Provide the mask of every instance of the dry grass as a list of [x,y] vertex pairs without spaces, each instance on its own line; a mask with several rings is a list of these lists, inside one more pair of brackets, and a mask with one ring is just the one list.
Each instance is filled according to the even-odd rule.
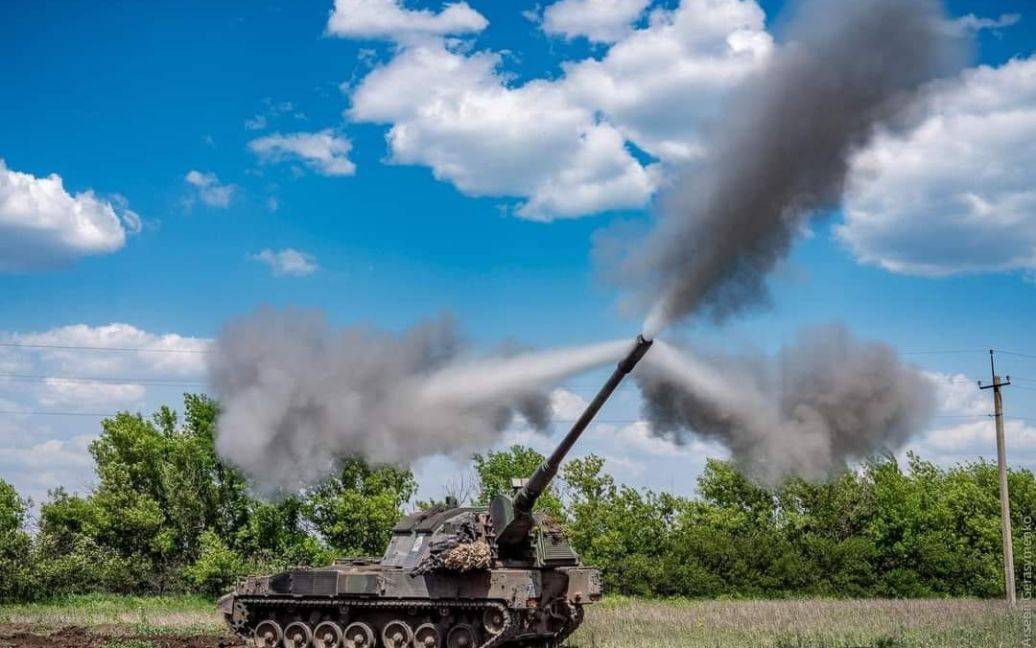
[[580,648],[664,648],[668,647],[695,648],[736,646],[750,648],[871,648],[989,648],[1023,646],[1023,612],[1009,613],[1002,603],[994,601],[965,600],[853,600],[723,601],[654,601],[614,598],[592,608],[584,625],[572,638],[571,643]]
[[[1010,614],[1000,602],[972,600],[876,600],[704,601],[648,601],[636,599],[611,598],[588,609],[587,621],[569,643],[574,648],[1006,648],[1024,647],[1024,614],[1032,615],[1031,608]],[[223,627],[212,601],[195,597],[136,597],[86,596],[40,604],[0,606],[0,624],[14,624],[44,629],[77,626],[113,629],[124,628],[128,634],[167,634],[186,635],[223,633]]]

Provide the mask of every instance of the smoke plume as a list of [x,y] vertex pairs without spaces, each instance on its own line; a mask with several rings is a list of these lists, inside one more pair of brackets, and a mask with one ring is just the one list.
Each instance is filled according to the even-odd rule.
[[886,343],[857,341],[840,325],[801,331],[795,344],[782,349],[775,359],[711,357],[708,363],[659,340],[645,359],[646,366],[636,376],[644,397],[644,412],[655,434],[682,444],[690,433],[718,441],[730,449],[736,463],[754,478],[772,485],[791,475],[817,480],[843,468],[847,462],[862,459],[879,452],[898,450],[926,422],[934,407],[933,385],[916,368],[903,364]]
[[358,455],[374,463],[406,463],[436,453],[462,454],[493,444],[517,414],[541,430],[550,423],[549,399],[544,389],[563,377],[619,358],[626,347],[621,341],[580,348],[472,359],[466,354],[456,329],[449,319],[427,321],[397,335],[361,327],[333,329],[319,313],[264,309],[227,325],[216,340],[209,361],[209,379],[222,404],[216,443],[218,452],[266,490],[292,490],[315,482],[333,472],[339,458]]
[[878,127],[893,127],[904,117],[917,91],[925,82],[951,70],[960,59],[937,0],[806,0],[790,23],[786,42],[763,71],[734,96],[712,138],[709,157],[689,173],[663,201],[659,221],[643,245],[629,256],[626,269],[646,302],[654,304],[645,324],[645,332],[652,336],[670,322],[701,309],[718,320],[768,298],[764,277],[787,252],[793,239],[811,215],[835,206],[841,196],[851,154],[865,144]]

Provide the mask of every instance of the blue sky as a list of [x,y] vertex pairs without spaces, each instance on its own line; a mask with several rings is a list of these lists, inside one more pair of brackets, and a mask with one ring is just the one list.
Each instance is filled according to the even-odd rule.
[[[638,79],[615,74],[615,97],[599,88],[561,86],[579,63],[604,60],[651,26],[649,12],[740,10],[765,12],[755,36],[780,32],[782,2],[631,1],[633,19],[612,21],[605,37],[574,0],[567,20],[549,4],[471,1],[448,22],[442,3],[342,2],[338,28],[329,1],[298,3],[165,3],[7,2],[0,11],[0,171],[28,186],[57,173],[64,188],[42,187],[59,222],[38,237],[26,235],[26,222],[43,215],[0,204],[0,332],[8,342],[97,346],[182,345],[188,358],[229,319],[266,304],[323,308],[338,325],[363,321],[395,330],[442,311],[453,313],[471,339],[488,346],[506,338],[535,346],[568,345],[632,335],[640,321],[619,308],[621,293],[603,278],[593,259],[593,234],[619,221],[647,222],[656,192],[643,171],[656,162],[663,176],[680,165],[674,144],[694,144],[694,123],[667,132],[651,112],[651,85],[642,104],[624,105],[616,96]],[[1000,111],[1020,119],[1017,132],[974,142],[985,155],[916,172],[915,184],[934,195],[987,158],[1005,163],[961,192],[1013,210],[1005,222],[939,215],[920,206],[888,207],[893,218],[916,218],[917,227],[882,226],[867,195],[898,196],[892,184],[861,192],[854,205],[871,220],[846,239],[842,211],[812,229],[773,278],[773,305],[720,326],[699,322],[679,332],[714,348],[775,350],[801,327],[842,320],[860,337],[888,341],[928,371],[971,379],[988,376],[986,347],[1036,355],[1031,323],[1036,320],[1036,208],[1031,197],[1033,149],[1017,142],[1036,121],[1035,13],[1027,1],[950,3],[947,12],[975,37],[972,67],[986,65],[990,79],[950,79],[941,109],[979,123]],[[49,351],[7,346],[0,357],[0,409],[9,412],[104,412],[124,408],[147,410],[204,381],[198,363],[162,364],[146,353]],[[539,108],[508,90],[546,86],[547,100],[601,122],[624,139],[612,156],[632,151],[615,193],[573,204],[579,188],[565,185],[564,171],[582,160],[560,118],[542,156],[525,162],[488,118],[460,128],[417,110],[437,100],[447,107],[467,91],[512,112]],[[0,413],[0,474],[36,497],[60,482],[76,488],[90,483],[83,446],[97,430],[97,417]],[[705,454],[720,450],[707,444],[670,452],[621,427],[637,418],[636,393],[626,392],[605,416],[615,428],[600,428],[586,446],[614,459],[619,478],[641,485],[688,491]],[[992,453],[991,423],[979,417],[974,394],[960,385],[942,416],[957,416],[919,437],[919,450],[943,462]],[[1012,454],[1020,465],[1036,466],[1036,454],[1020,446],[1036,438],[1036,357],[1002,355],[1003,371],[1024,377],[1005,397],[1015,421]],[[97,196],[85,209],[118,230],[97,244],[66,211],[88,189]],[[9,378],[27,376],[106,376],[106,383],[63,391],[47,382]],[[706,114],[742,78],[738,74],[692,97]],[[396,12],[390,28],[359,20],[353,5]],[[414,75],[377,85],[379,71],[405,65],[409,55]],[[897,144],[928,156],[943,143],[917,137]],[[419,467],[431,492],[446,459]],[[1003,93],[976,108],[968,97],[992,87]],[[597,377],[588,375],[568,385],[584,396]],[[1017,80],[1005,79],[1009,60],[1018,62]],[[386,141],[391,128],[410,138]]]

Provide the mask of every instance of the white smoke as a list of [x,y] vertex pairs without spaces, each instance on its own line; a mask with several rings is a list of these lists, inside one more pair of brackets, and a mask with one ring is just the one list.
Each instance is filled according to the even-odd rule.
[[404,464],[439,452],[460,456],[493,445],[517,413],[540,430],[550,424],[548,388],[564,377],[620,358],[626,346],[621,342],[558,350],[475,359],[467,357],[454,326],[448,319],[426,322],[396,335],[363,327],[333,329],[319,313],[264,309],[227,325],[214,343],[209,362],[210,380],[222,405],[216,440],[218,453],[267,490],[293,490],[314,483],[332,472],[342,457],[358,455],[374,463]]

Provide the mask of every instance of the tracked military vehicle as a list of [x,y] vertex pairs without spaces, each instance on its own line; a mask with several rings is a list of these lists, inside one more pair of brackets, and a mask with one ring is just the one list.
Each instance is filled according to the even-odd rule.
[[516,482],[514,492],[496,496],[488,507],[441,506],[409,515],[397,522],[383,558],[342,558],[329,567],[294,569],[267,576],[247,578],[219,601],[218,608],[233,631],[259,648],[405,648],[551,648],[559,645],[582,623],[584,606],[600,599],[602,591],[601,573],[583,564],[557,525],[532,508],[556,474],[564,457],[613,391],[653,344],[641,336],[558,446],[528,480]]

